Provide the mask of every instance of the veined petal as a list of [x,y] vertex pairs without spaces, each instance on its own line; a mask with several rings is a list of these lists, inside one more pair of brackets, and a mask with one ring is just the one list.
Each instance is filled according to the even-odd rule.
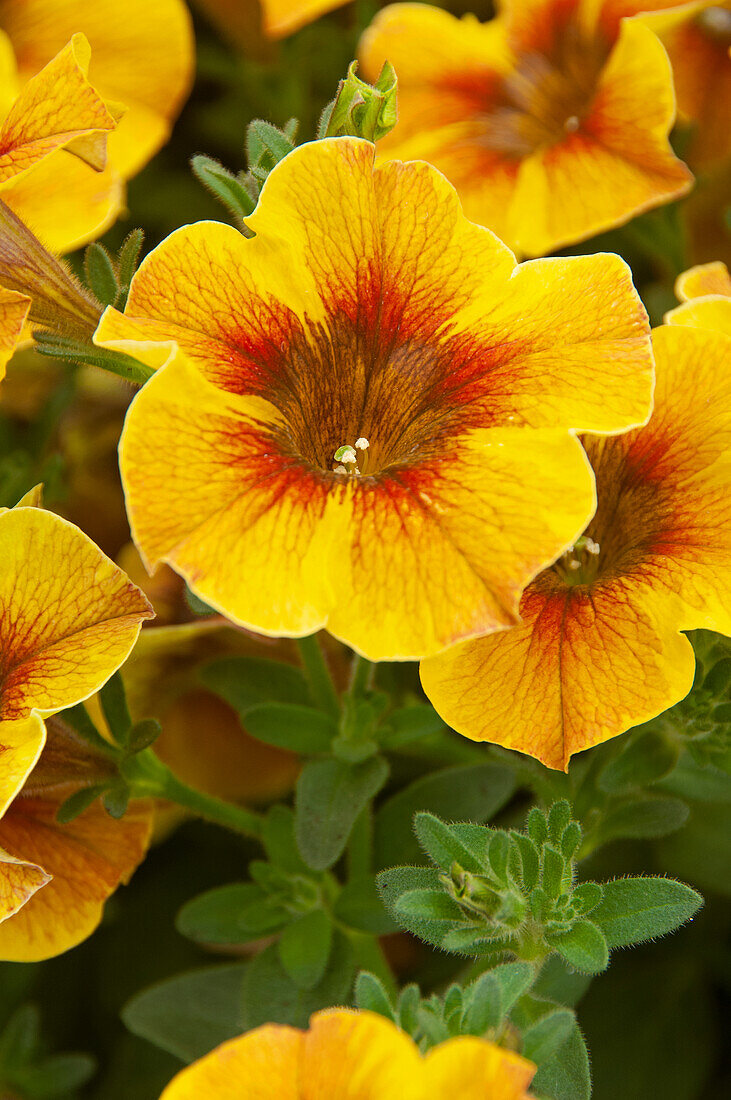
[[27,82],[6,117],[0,130],[0,184],[30,169],[55,150],[66,147],[97,170],[103,168],[106,160],[106,135],[116,127],[116,119],[86,77],[91,52],[84,34],[75,34],[67,46],[35,76]]
[[500,423],[514,422],[535,428],[556,427],[560,424],[596,433],[615,432],[643,424],[650,414],[654,381],[649,329],[646,313],[634,290],[630,269],[617,254],[599,253],[586,257],[540,259],[518,265],[506,287],[486,282],[484,292],[456,318],[455,328],[476,331],[478,344],[497,346],[505,363],[502,371],[494,371],[484,382],[485,398],[497,410]]
[[314,1014],[304,1040],[300,1094],[303,1100],[318,1100],[325,1097],[338,1097],[345,1100],[415,1100],[423,1094],[423,1067],[420,1054],[412,1039],[384,1018],[373,1013],[333,1009]]
[[535,1073],[536,1066],[517,1054],[482,1039],[470,1036],[461,1036],[442,1043],[428,1051],[425,1057],[425,1076],[434,1095],[447,1098],[457,1095],[462,1100],[528,1100],[526,1091]]
[[34,894],[48,883],[51,877],[41,867],[16,858],[0,849],[0,925],[15,914],[32,898]]
[[19,791],[38,760],[46,740],[46,729],[43,721],[37,714],[33,713],[24,718],[16,720],[0,720],[0,819]]
[[143,620],[153,615],[147,600],[80,530],[59,517],[36,508],[18,508],[0,515],[0,557],[4,563],[0,582],[0,659],[2,670],[0,713],[3,718],[23,718],[32,708],[48,713],[73,705],[96,691],[124,660],[134,644]]
[[41,867],[52,878],[9,919],[0,924],[0,960],[29,962],[49,958],[68,950],[90,935],[100,922],[104,902],[120,883],[127,881],[143,857],[149,842],[152,821],[150,809],[145,803],[132,804],[122,820],[115,820],[97,803],[69,825],[59,825],[56,819],[59,802],[24,797],[13,805],[0,822],[0,846],[18,858]]
[[90,42],[92,51],[91,78],[94,85],[106,99],[124,104],[127,112],[109,145],[110,160],[117,171],[127,178],[139,170],[167,138],[172,121],[176,116],[190,87],[193,65],[193,43],[189,13],[182,0],[155,0],[154,5],[142,0],[127,0],[123,7],[113,0],[0,0],[0,23],[13,43],[21,77],[26,81],[48,61],[77,30],[82,29]]
[[653,334],[658,380],[654,415],[647,426],[620,437],[585,440],[597,478],[599,506],[587,533],[590,543],[539,576],[521,600],[522,624],[500,634],[467,642],[421,664],[424,690],[446,722],[472,739],[493,741],[535,756],[550,767],[566,768],[571,754],[599,743],[658,714],[681,699],[692,686],[694,667],[693,647],[679,632],[702,627],[731,635],[731,501],[731,380],[728,369],[731,340],[720,334],[692,328],[661,327]]
[[664,631],[654,610],[638,604],[622,581],[590,589],[543,591],[540,585],[526,594],[521,605],[522,624],[506,632],[459,645],[421,665],[422,686],[438,712],[451,727],[474,740],[486,740],[529,754],[549,767],[566,770],[572,754],[599,743],[659,714],[685,695],[692,685],[695,665],[691,644],[673,629]]
[[[328,629],[371,659],[383,659],[386,652],[404,660],[439,651],[459,639],[517,623],[518,602],[526,581],[576,537],[594,513],[595,501],[592,474],[578,441],[567,435],[494,430],[476,432],[454,441],[454,451],[414,470],[396,471],[373,486],[350,480],[330,503],[333,525],[338,524],[339,535],[330,546],[332,600],[326,624]],[[563,532],[574,531],[559,550]],[[572,484],[571,494],[565,494],[564,485]]]
[[13,354],[21,338],[31,305],[31,297],[0,287],[0,380],[4,377],[6,365]]

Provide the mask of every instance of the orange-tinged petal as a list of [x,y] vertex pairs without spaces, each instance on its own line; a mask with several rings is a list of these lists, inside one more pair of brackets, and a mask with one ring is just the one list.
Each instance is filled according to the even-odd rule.
[[46,730],[42,719],[35,713],[21,719],[0,721],[0,818],[20,790],[38,760],[46,740]]
[[56,149],[67,147],[96,170],[102,169],[105,163],[107,134],[115,128],[116,121],[103,100],[87,79],[90,51],[85,35],[76,33],[63,50],[36,75],[27,82],[4,120],[0,133],[0,184],[32,168]]
[[31,297],[0,287],[0,381],[4,376],[7,363],[13,354],[21,338],[31,305]]
[[343,5],[348,0],[262,0],[264,31],[272,38],[280,38],[285,37],[301,27],[317,19],[322,15]]
[[17,859],[0,849],[0,925],[20,910],[36,892],[48,883],[51,877],[40,866]]
[[[651,407],[652,371],[647,319],[623,260],[601,255],[517,266],[511,253],[489,231],[466,221],[451,185],[428,165],[391,162],[373,171],[373,146],[353,139],[333,139],[298,148],[270,174],[250,226],[257,235],[249,240],[231,228],[206,222],[177,231],[145,260],[133,282],[124,316],[108,310],[95,338],[160,368],[131,406],[121,443],[121,468],[134,538],[148,566],[167,560],[204,600],[238,622],[262,633],[297,636],[323,626],[373,659],[406,658],[437,651],[453,641],[514,622],[518,595],[529,579],[568,545],[591,512],[591,487],[583,457],[568,433],[573,430],[622,431],[644,421]],[[343,480],[332,459],[338,447],[363,439],[361,478]],[[452,575],[449,599],[443,576]]]
[[698,329],[663,327],[654,333],[658,383],[654,416],[646,427],[613,439],[589,439],[586,444],[597,475],[599,508],[588,530],[593,549],[542,574],[526,592],[521,603],[522,624],[501,634],[467,642],[421,664],[423,688],[443,718],[458,731],[474,739],[494,741],[534,756],[552,768],[566,768],[571,755],[653,717],[682,698],[691,687],[694,671],[693,649],[680,631],[702,627],[731,635],[731,499],[728,489],[731,472],[731,380],[727,367],[731,341],[722,335]]
[[527,1089],[535,1073],[536,1066],[517,1054],[475,1037],[465,1036],[449,1040],[431,1049],[425,1056],[425,1076],[434,1095],[447,1099],[456,1095],[462,1100],[527,1100]]
[[344,1100],[416,1100],[422,1095],[424,1080],[421,1056],[413,1041],[385,1018],[372,1013],[335,1009],[315,1014],[310,1021],[310,1027],[305,1036],[300,1091],[301,1100],[322,1100],[326,1097],[338,1097]]
[[106,99],[124,104],[126,113],[109,144],[110,162],[126,178],[140,169],[167,138],[171,126],[190,87],[193,63],[193,43],[189,16],[183,0],[155,0],[154,5],[142,0],[129,0],[122,6],[114,0],[0,0],[0,23],[13,44],[22,78],[27,79],[39,70],[76,31],[82,30],[91,44],[92,56],[90,75],[93,84]]
[[32,708],[47,713],[73,705],[97,690],[130,653],[143,620],[153,615],[147,600],[78,528],[51,513],[34,508],[18,508],[0,515],[0,560],[4,561],[0,584],[0,649],[3,671],[0,713],[4,718],[24,717]]
[[13,179],[3,188],[2,199],[52,252],[69,252],[100,236],[116,219],[124,205],[124,186],[117,171],[110,166],[98,173],[76,157],[61,149],[47,157],[26,174]]
[[161,1100],[202,1100],[209,1097],[213,1100],[285,1100],[301,1100],[302,1093],[299,1087],[300,1072],[304,1035],[301,1031],[281,1025],[269,1024],[223,1044],[199,1061],[181,1071],[162,1093]]
[[423,688],[444,720],[459,732],[475,740],[489,740],[530,755],[552,768],[566,769],[572,754],[597,744],[660,713],[687,693],[693,683],[694,659],[690,642],[672,630],[665,639],[658,616],[635,602],[620,583],[584,590],[543,592],[540,587],[526,595],[521,606],[522,624],[504,633],[460,645],[420,665]]
[[731,278],[725,263],[718,261],[694,266],[681,274],[676,280],[675,289],[676,295],[681,302],[686,302],[698,297],[710,295],[719,295],[731,297]]
[[648,28],[632,20],[624,22],[617,42],[604,69],[590,113],[578,131],[551,148],[539,151],[523,161],[513,199],[507,239],[526,255],[538,255],[622,223],[653,206],[679,197],[689,190],[694,179],[685,165],[672,154],[667,137],[675,116],[671,70],[661,43]]
[[56,819],[59,802],[23,797],[12,805],[0,822],[0,846],[14,856],[43,868],[52,879],[39,890],[9,919],[0,924],[0,960],[29,962],[48,958],[68,950],[90,935],[99,924],[105,901],[121,882],[127,881],[145,854],[149,840],[152,820],[149,807],[141,803],[132,804],[122,820],[115,820],[97,803],[69,825],[59,825]]
[[654,382],[647,315],[633,287],[630,269],[617,254],[600,253],[587,257],[541,259],[524,263],[513,271],[507,292],[486,280],[483,293],[456,317],[456,329],[475,329],[485,340],[502,341],[516,350],[513,356],[508,354],[505,372],[494,377],[488,392],[491,403],[499,404],[508,421],[536,428],[571,426],[581,431],[612,432],[644,423],[649,416]]

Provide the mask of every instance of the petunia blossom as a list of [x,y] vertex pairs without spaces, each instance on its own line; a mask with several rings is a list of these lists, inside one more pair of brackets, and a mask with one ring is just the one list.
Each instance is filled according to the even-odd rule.
[[582,538],[526,590],[521,605],[522,625],[500,634],[464,644],[421,664],[423,689],[445,721],[469,738],[494,742],[527,753],[553,768],[566,768],[572,754],[602,742],[657,715],[684,697],[693,683],[695,662],[691,643],[681,632],[702,627],[731,636],[731,385],[729,336],[700,328],[664,326],[654,331],[657,382],[654,414],[648,425],[621,437],[583,440],[597,476],[598,510]]
[[618,432],[644,421],[649,413],[652,369],[646,318],[623,261],[610,254],[516,265],[513,255],[490,232],[465,220],[452,186],[427,164],[373,166],[374,147],[363,140],[340,138],[304,145],[285,158],[269,176],[250,225],[251,239],[220,223],[201,223],[180,229],[148,256],[135,277],[124,316],[108,309],[95,338],[161,368],[136,397],[127,416],[119,454],[132,533],[148,569],[165,560],[184,576],[200,599],[258,633],[299,636],[323,627],[370,658],[404,659],[436,652],[452,642],[514,623],[520,594],[527,581],[571,544],[595,509],[592,476],[573,429]]
[[482,25],[472,15],[459,19],[434,7],[409,3],[383,8],[361,40],[359,54],[366,79],[373,79],[386,58],[394,65],[399,79],[399,123],[378,147],[384,155],[405,159],[424,158],[440,169],[459,191],[467,216],[490,227],[520,254],[538,256],[625,222],[642,211],[677,198],[688,190],[693,179],[687,167],[674,156],[667,137],[676,113],[670,64],[660,41],[642,21],[614,19],[609,0],[504,0],[498,18]]
[[440,1044],[422,1055],[413,1040],[388,1020],[373,1013],[334,1009],[314,1014],[307,1031],[270,1023],[228,1042],[178,1074],[162,1094],[161,1100],[362,1100],[449,1100],[456,1095],[462,1100],[529,1100],[527,1091],[536,1067],[519,1055],[478,1037],[457,1037]]
[[666,323],[699,327],[722,332],[731,337],[731,278],[725,263],[716,261],[696,266],[681,274],[676,281],[675,288],[676,296],[681,300],[681,305],[668,312],[665,317]]
[[[190,16],[183,0],[126,0],[123,5],[114,0],[0,0],[0,110],[8,108],[17,95],[20,103],[39,74],[79,31],[91,44],[90,78],[93,86],[107,103],[124,108],[124,116],[109,142],[109,164],[99,173],[61,147],[3,190],[3,199],[49,248],[58,252],[69,251],[101,234],[119,214],[124,204],[123,181],[136,173],[165,142],[191,84],[194,58]],[[75,100],[68,80],[59,76],[56,86],[57,96],[65,96],[70,108]]]
[[[151,608],[141,592],[82,532],[61,518],[39,508],[22,506],[0,513],[0,839],[0,959],[27,961],[51,956],[72,947],[91,932],[100,919],[103,901],[142,858],[150,824],[147,816],[134,811],[122,826],[94,808],[65,828],[54,822],[63,792],[71,793],[77,776],[70,764],[77,757],[82,772],[87,761],[80,747],[60,752],[61,734],[48,741],[44,718],[83,700],[100,687],[127,657]],[[61,755],[68,769],[49,791],[48,776]]]

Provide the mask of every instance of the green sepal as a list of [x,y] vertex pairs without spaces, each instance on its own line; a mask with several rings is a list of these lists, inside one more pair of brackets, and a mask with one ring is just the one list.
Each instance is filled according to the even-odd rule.
[[367,971],[361,971],[356,980],[354,998],[357,1008],[363,1011],[370,1011],[382,1016],[396,1023],[397,1017],[387,992],[383,984],[377,976]]
[[102,802],[105,810],[113,819],[121,819],[126,813],[129,803],[131,795],[130,789],[128,785],[124,780],[120,780],[107,788],[102,795]]
[[297,120],[289,120],[289,133],[279,129],[267,121],[260,119],[256,119],[249,123],[246,133],[246,154],[250,168],[258,167],[265,159],[270,169],[291,152],[294,147],[294,139],[292,133],[292,124]]
[[84,272],[86,284],[100,303],[104,306],[115,305],[121,289],[114,263],[106,248],[98,242],[93,242],[87,246],[84,255]]
[[67,362],[91,365],[116,375],[133,384],[144,385],[152,376],[154,371],[133,357],[121,352],[98,346],[90,342],[85,343],[54,333],[34,330],[33,334],[36,350],[44,356],[63,360]]
[[253,212],[256,204],[241,179],[235,175],[213,158],[202,154],[197,154],[191,158],[190,165],[194,175],[204,187],[220,201],[235,219],[242,220]]
[[161,723],[155,718],[146,718],[132,725],[128,735],[127,744],[127,751],[133,755],[143,751],[153,745],[162,733]]
[[[119,250],[117,258],[118,276],[121,293],[126,295],[139,263],[141,251],[144,243],[144,231],[140,228],[134,228],[125,238]],[[116,305],[123,306],[123,302],[118,301]]]
[[354,136],[375,142],[390,132],[396,124],[398,116],[397,101],[397,77],[392,65],[386,60],[375,83],[371,86],[357,76],[358,63],[354,60],[350,65],[345,79],[341,80],[334,100],[323,110],[318,129],[318,138],[341,136]]
[[114,741],[123,748],[127,747],[129,734],[132,724],[126,698],[126,693],[122,677],[119,672],[115,672],[98,692],[102,711]]
[[572,924],[571,928],[566,931],[554,933],[547,933],[545,937],[546,943],[559,953],[570,965],[585,973],[596,974],[605,970],[609,960],[609,951],[606,938],[597,924],[586,919],[580,919]]
[[107,784],[101,784],[77,790],[62,803],[57,812],[56,819],[62,825],[69,824],[86,811],[107,788]]
[[433,814],[422,812],[414,816],[414,830],[423,850],[437,866],[447,870],[455,863],[459,864],[463,869],[479,874],[484,872],[487,845],[490,835],[487,830],[479,826],[474,827],[475,835],[478,839],[478,849],[482,854],[482,859],[478,858],[472,846],[464,843],[459,833],[459,826],[447,824]]

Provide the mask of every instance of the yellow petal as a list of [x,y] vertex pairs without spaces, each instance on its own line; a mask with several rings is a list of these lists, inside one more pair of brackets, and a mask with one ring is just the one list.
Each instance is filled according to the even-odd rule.
[[27,82],[9,111],[0,130],[0,184],[28,170],[55,150],[66,147],[99,171],[105,164],[107,134],[115,128],[116,120],[87,78],[90,53],[88,42],[83,34],[74,34],[69,43],[38,73]]
[[726,264],[718,261],[694,266],[683,273],[676,278],[675,289],[676,296],[682,303],[698,297],[710,295],[718,295],[731,297],[731,279]]
[[127,0],[123,6],[113,0],[1,0],[0,20],[15,49],[21,77],[26,80],[39,70],[76,31],[82,30],[90,42],[92,54],[89,79],[105,98],[125,105],[126,113],[109,145],[110,162],[125,178],[137,172],[163,143],[190,87],[193,64],[193,44],[189,14],[183,0],[155,0],[154,5],[142,0]]
[[270,1024],[223,1044],[206,1056],[180,1072],[162,1093],[161,1100],[201,1100],[205,1097],[227,1100],[300,1100],[303,1095],[299,1086],[301,1061],[304,1036],[302,1032],[286,1026]]
[[19,860],[0,849],[0,925],[20,910],[36,892],[50,881],[50,876],[40,867],[34,864]]
[[4,376],[7,363],[13,354],[21,338],[31,304],[31,299],[25,295],[0,287],[0,381]]
[[0,818],[20,790],[38,760],[46,740],[46,730],[42,719],[35,713],[21,719],[0,721]]
[[701,328],[722,333],[731,337],[731,297],[716,295],[709,295],[702,298],[693,299],[680,305],[666,314],[664,319],[667,324],[688,326]]
[[37,892],[11,917],[0,925],[0,960],[30,962],[52,957],[73,947],[91,934],[99,924],[105,901],[121,882],[126,882],[143,857],[149,842],[152,818],[149,807],[143,803],[132,804],[122,820],[115,820],[97,803],[69,825],[59,825],[56,819],[59,802],[24,797],[11,806],[0,823],[0,846],[16,857],[42,867],[52,879]]
[[71,251],[100,236],[116,219],[124,205],[124,186],[116,170],[109,166],[103,172],[97,172],[62,148],[48,156],[29,172],[9,182],[2,192],[2,199],[23,222],[27,224],[50,251],[59,253]]
[[303,1100],[323,1100],[327,1097],[337,1097],[343,1100],[418,1100],[422,1095],[425,1082],[423,1064],[418,1049],[412,1040],[387,1019],[369,1012],[352,1012],[340,1008],[318,1013],[311,1018],[309,1031],[305,1035],[300,1094]]
[[433,1048],[426,1054],[425,1075],[433,1094],[448,1100],[456,1095],[463,1100],[528,1100],[527,1091],[536,1069],[535,1065],[513,1052],[476,1037],[464,1036],[449,1040]]
[[0,713],[5,718],[23,717],[32,709],[48,712],[71,706],[96,691],[122,663],[134,645],[142,621],[153,614],[146,599],[80,530],[59,517],[35,508],[17,508],[0,516],[0,559],[4,562],[0,581],[0,647],[5,672],[0,699]]

